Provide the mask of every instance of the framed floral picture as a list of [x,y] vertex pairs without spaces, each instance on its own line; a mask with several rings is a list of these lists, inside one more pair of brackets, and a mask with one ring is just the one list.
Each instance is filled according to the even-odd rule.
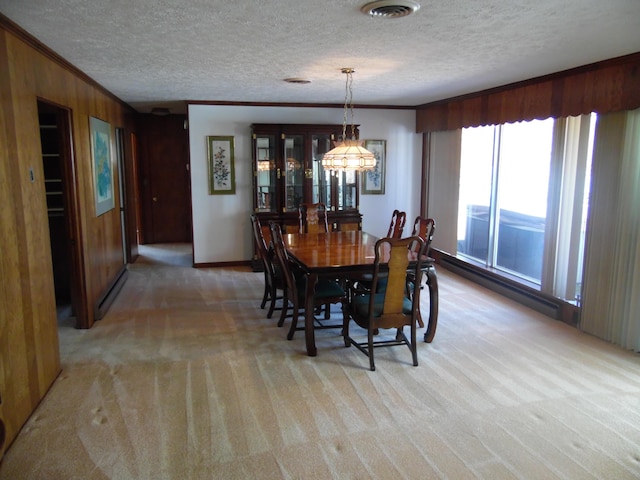
[[235,176],[234,153],[234,136],[207,136],[209,175],[209,194],[235,194]]
[[386,158],[386,140],[364,140],[364,147],[368,150],[373,153],[376,159],[376,165],[374,169],[361,172],[362,183],[361,194],[385,194],[385,180]]
[[113,167],[111,153],[111,128],[110,124],[97,118],[90,117],[90,141],[92,162],[94,194],[95,202],[95,211],[96,217],[101,215],[113,209],[115,205],[114,192]]

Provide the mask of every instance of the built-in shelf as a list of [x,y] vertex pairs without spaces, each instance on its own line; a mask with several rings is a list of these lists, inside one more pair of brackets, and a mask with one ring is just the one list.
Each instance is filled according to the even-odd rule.
[[64,210],[63,187],[59,148],[59,133],[57,124],[52,116],[47,114],[42,114],[40,120],[40,131],[45,187],[47,202],[47,209],[50,217],[54,216],[59,217],[64,215]]

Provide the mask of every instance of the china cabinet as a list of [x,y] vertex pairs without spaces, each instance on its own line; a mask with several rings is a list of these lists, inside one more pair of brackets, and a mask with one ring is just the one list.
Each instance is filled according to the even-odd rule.
[[279,223],[285,231],[294,232],[298,231],[298,206],[303,203],[323,203],[327,206],[329,228],[333,230],[357,230],[361,228],[361,216],[358,210],[359,204],[359,190],[358,173],[354,171],[344,172],[325,170],[321,163],[323,155],[334,147],[333,142],[341,140],[343,125],[275,124],[252,124],[251,129],[252,136],[253,186],[253,208],[262,225],[267,225],[271,220]]
[[333,142],[342,138],[342,125],[264,124],[253,124],[252,128],[254,184],[254,210],[263,223],[270,220],[277,221],[286,229],[298,224],[298,208],[301,203],[324,203],[329,211],[329,227],[335,230],[348,229],[356,229],[360,226],[358,176],[356,172],[341,172],[326,170],[320,164],[324,153],[333,148]]

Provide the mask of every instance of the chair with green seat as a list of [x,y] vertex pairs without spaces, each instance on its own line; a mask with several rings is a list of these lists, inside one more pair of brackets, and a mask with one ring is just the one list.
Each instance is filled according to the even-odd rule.
[[[353,292],[344,310],[343,321],[343,335],[346,348],[353,345],[368,356],[371,370],[375,370],[374,349],[380,347],[406,345],[411,352],[414,367],[418,365],[416,341],[417,320],[419,315],[420,289],[416,289],[411,296],[407,296],[407,275],[409,271],[418,284],[422,280],[424,256],[424,243],[420,237],[414,236],[402,239],[384,238],[377,241],[375,247],[375,258],[372,270],[372,284],[369,293]],[[349,326],[352,320],[367,332],[367,341],[356,341],[351,335]],[[374,335],[382,335],[380,330],[395,329],[395,337],[375,340]],[[378,289],[378,283],[383,279],[387,282],[385,289]],[[410,330],[409,338],[404,334],[404,329],[407,325]]]
[[[398,239],[402,237],[402,235],[406,221],[406,212],[395,209],[392,213],[391,221],[387,233],[387,238],[394,238]],[[352,283],[356,283],[359,290],[367,291],[371,289],[371,284],[372,276],[370,272],[365,272],[351,278]],[[380,280],[378,284],[378,289],[380,290],[384,289],[385,280]]]
[[276,266],[273,249],[270,248],[271,236],[268,226],[263,226],[257,216],[252,214],[250,217],[258,254],[263,264],[265,285],[263,296],[260,307],[265,308],[266,302],[270,302],[267,318],[271,318],[276,306],[277,300],[281,300],[283,296],[277,293],[284,290],[284,281],[279,270]]
[[387,234],[387,238],[401,238],[406,221],[406,212],[400,211],[396,209],[392,212],[392,216],[389,228]]
[[303,203],[298,206],[299,214],[299,233],[325,233],[329,231],[328,220],[328,214],[327,209],[324,203]]
[[[429,256],[430,246],[432,242],[436,225],[435,219],[419,216],[417,216],[414,222],[412,235],[418,236],[425,242],[424,247],[424,260],[423,267],[426,279],[426,284],[429,289],[430,308],[429,317],[427,324],[427,329],[424,335],[425,342],[430,343],[434,338],[437,326],[438,304],[438,286],[435,265],[435,260]],[[415,280],[410,273],[407,278],[407,288],[409,296],[415,291],[416,285],[421,289],[425,287],[420,283],[416,284]],[[424,324],[421,313],[419,311],[418,321],[419,327],[424,327]]]
[[[303,274],[296,274],[286,250],[280,226],[274,222],[270,224],[272,242],[275,255],[285,283],[283,307],[278,325],[283,326],[290,305],[292,322],[286,339],[292,340],[296,330],[304,330],[304,326],[298,328],[298,319],[304,312],[307,276]],[[330,304],[343,304],[346,300],[346,292],[336,281],[319,278],[316,285],[313,301],[313,307],[325,306],[329,309]],[[342,322],[335,324],[326,324],[315,317],[315,329],[342,328]],[[330,315],[326,315],[324,319],[328,319]]]

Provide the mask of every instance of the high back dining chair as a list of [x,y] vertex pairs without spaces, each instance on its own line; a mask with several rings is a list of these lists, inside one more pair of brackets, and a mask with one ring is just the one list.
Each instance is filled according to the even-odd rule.
[[[387,234],[387,238],[394,238],[398,239],[402,237],[403,232],[406,220],[406,212],[402,212],[396,209],[392,214],[391,220]],[[360,289],[370,290],[371,286],[372,276],[370,272],[364,272],[351,278],[352,282],[357,282]],[[382,280],[384,273],[380,274],[380,281],[378,285],[378,289],[384,288],[384,280]]]
[[388,238],[401,238],[405,224],[406,220],[406,213],[396,209],[393,211],[391,220],[387,235]]
[[[424,261],[423,268],[426,275],[426,283],[429,289],[430,309],[429,318],[426,331],[424,335],[425,342],[430,343],[434,338],[437,326],[438,298],[438,285],[434,258],[428,257],[435,230],[436,224],[434,219],[420,216],[417,216],[414,222],[412,235],[418,236],[425,242],[424,249]],[[410,295],[416,290],[416,285],[419,290],[424,288],[422,283],[417,283],[409,272],[407,279],[407,290]],[[420,327],[424,327],[424,323],[420,310],[418,313],[418,322]]]
[[426,218],[421,216],[417,216],[414,222],[412,233],[413,236],[419,236],[426,244],[425,248],[425,252],[428,256],[430,246],[433,239],[435,228],[435,220],[432,218]]
[[276,266],[276,262],[273,250],[270,246],[271,240],[271,234],[268,227],[263,227],[259,219],[256,215],[252,214],[251,219],[252,227],[257,248],[258,254],[262,262],[264,270],[265,286],[261,307],[264,309],[268,300],[271,303],[266,317],[270,319],[276,307],[277,300],[282,299],[283,295],[277,296],[278,290],[284,291],[284,282],[279,267]]
[[[292,310],[291,316],[292,320],[287,337],[288,341],[292,339],[296,330],[303,330],[303,327],[298,328],[297,323],[304,311],[307,277],[302,274],[296,275],[286,250],[280,226],[276,223],[271,223],[270,227],[275,256],[285,282],[283,307],[278,325],[282,327],[290,305]],[[335,281],[320,278],[316,285],[313,302],[314,307],[326,306],[328,310],[330,304],[344,303],[346,299],[345,290]],[[315,328],[321,329],[342,327],[342,321],[338,324],[326,324],[315,318]],[[325,318],[329,317],[328,313]]]
[[[402,239],[384,238],[377,241],[375,247],[375,258],[373,266],[372,289],[367,293],[354,293],[344,311],[343,320],[343,334],[345,346],[353,345],[369,357],[370,370],[375,371],[374,349],[380,347],[406,345],[411,352],[414,367],[418,365],[416,341],[416,325],[419,312],[420,288],[409,297],[406,290],[407,272],[410,271],[418,284],[421,280],[423,272],[424,243],[420,237],[413,236]],[[349,326],[352,318],[358,326],[367,330],[367,342],[357,341],[351,337]],[[395,335],[386,339],[374,341],[374,335],[381,329],[396,329]],[[383,291],[378,291],[378,283],[384,273],[386,285]],[[410,335],[408,339],[403,330],[406,325],[410,327]],[[418,255],[412,256],[409,251],[417,251]]]
[[328,225],[327,210],[324,203],[302,203],[299,207],[299,233],[323,233],[329,231]]

